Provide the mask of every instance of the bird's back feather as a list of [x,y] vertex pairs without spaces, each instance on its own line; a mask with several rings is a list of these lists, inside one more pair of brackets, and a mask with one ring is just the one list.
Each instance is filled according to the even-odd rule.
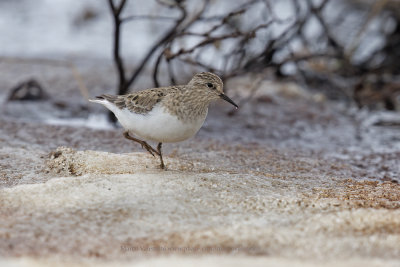
[[134,112],[138,114],[146,114],[152,110],[155,105],[163,100],[167,95],[171,95],[175,94],[178,90],[182,90],[184,86],[173,86],[166,88],[169,90],[165,90],[165,88],[161,88],[149,89],[125,95],[112,95],[104,94],[96,97],[97,99],[89,100],[92,102],[99,103],[104,105],[109,108],[105,103],[106,102],[111,103],[121,110],[126,108],[130,111]]

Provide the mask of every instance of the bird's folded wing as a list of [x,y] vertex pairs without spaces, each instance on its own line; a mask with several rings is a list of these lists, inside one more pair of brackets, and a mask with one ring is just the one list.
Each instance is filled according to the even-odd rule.
[[129,94],[125,95],[108,95],[104,94],[99,97],[108,101],[115,104],[118,108],[122,109],[126,108],[131,111],[140,114],[146,114],[152,110],[154,106],[162,100],[167,94],[172,94],[178,90],[178,87],[169,87],[167,91],[165,88],[161,88],[149,89]]

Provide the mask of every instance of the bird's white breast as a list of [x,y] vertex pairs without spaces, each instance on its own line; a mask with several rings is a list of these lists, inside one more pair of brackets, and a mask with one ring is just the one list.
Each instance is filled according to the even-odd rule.
[[132,112],[127,109],[119,109],[114,106],[114,108],[109,108],[116,116],[118,120],[125,129],[144,139],[159,142],[177,142],[185,140],[196,134],[203,124],[207,114],[197,119],[190,122],[183,122],[176,117],[167,112],[159,103],[147,114],[137,114]]

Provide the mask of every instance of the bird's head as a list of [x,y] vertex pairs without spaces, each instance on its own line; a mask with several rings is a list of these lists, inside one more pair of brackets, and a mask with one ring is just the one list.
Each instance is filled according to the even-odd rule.
[[211,100],[222,99],[228,102],[237,108],[239,107],[228,97],[224,94],[223,89],[223,83],[220,77],[210,72],[203,72],[195,74],[188,84],[191,88],[201,91],[201,94],[205,96]]

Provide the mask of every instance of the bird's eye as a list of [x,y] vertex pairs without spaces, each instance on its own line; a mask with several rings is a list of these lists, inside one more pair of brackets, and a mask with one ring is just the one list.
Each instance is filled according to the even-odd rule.
[[206,87],[212,88],[214,86],[212,85],[214,84],[210,83],[205,84],[208,86]]

